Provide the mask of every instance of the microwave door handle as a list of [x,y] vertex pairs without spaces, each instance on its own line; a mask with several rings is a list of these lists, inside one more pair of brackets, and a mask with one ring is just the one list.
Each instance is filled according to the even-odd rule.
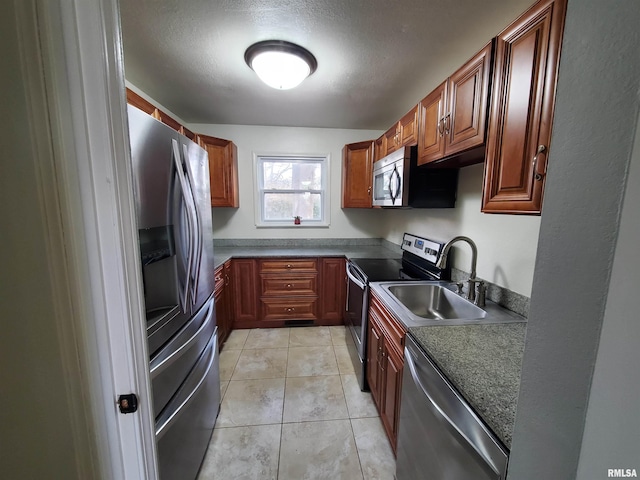
[[189,299],[190,277],[191,273],[190,271],[192,260],[193,248],[192,221],[188,204],[186,197],[187,193],[187,188],[186,181],[184,174],[182,162],[177,141],[172,138],[173,156],[174,163],[180,186],[182,202],[185,206],[187,222],[188,226],[187,231],[187,240],[188,248],[187,252],[186,273],[184,284],[184,290],[179,292],[182,305],[182,310],[186,313]]
[[[398,183],[399,175],[397,171],[397,168],[394,164],[394,169],[390,175],[389,182],[389,191],[391,200],[393,205],[394,205],[397,198],[398,190],[399,192],[399,187]],[[394,186],[394,178],[396,184]]]
[[399,199],[400,193],[402,187],[401,182],[402,184],[402,180],[397,168],[394,168],[394,173],[396,176],[396,190],[394,195],[394,199]]
[[191,291],[192,303],[195,304],[197,299],[198,282],[200,275],[200,266],[202,254],[202,239],[203,235],[202,228],[202,220],[196,199],[196,195],[194,191],[195,182],[189,161],[187,146],[183,144],[183,155],[186,168],[189,190],[191,201],[192,213],[195,225],[194,252],[192,259],[192,265],[191,270],[192,280]]

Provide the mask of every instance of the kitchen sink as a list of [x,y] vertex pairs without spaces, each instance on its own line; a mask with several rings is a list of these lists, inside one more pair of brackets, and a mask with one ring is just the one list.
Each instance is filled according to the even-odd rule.
[[396,281],[392,282],[371,282],[371,287],[406,327],[445,325],[482,324],[499,323],[526,322],[524,318],[488,300],[483,308],[478,307],[468,300],[454,292],[455,284],[442,281]]
[[485,311],[441,285],[428,283],[403,285],[389,285],[388,290],[401,304],[415,315],[422,318],[437,320],[462,319],[479,319],[488,316]]

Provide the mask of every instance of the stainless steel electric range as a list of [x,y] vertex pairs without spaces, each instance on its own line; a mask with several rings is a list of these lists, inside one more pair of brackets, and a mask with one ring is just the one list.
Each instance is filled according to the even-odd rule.
[[435,266],[445,244],[414,235],[405,232],[401,246],[402,252],[402,259],[374,258],[354,258],[349,260],[347,264],[347,294],[345,323],[350,333],[347,337],[347,345],[356,373],[361,390],[366,391],[368,387],[366,377],[366,355],[369,282],[400,280],[450,280],[450,272],[448,264],[443,270]]

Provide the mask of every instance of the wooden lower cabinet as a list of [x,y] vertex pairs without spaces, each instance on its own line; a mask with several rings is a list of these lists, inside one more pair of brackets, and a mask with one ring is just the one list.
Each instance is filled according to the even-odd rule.
[[346,292],[345,271],[346,258],[342,257],[275,257],[277,258],[232,259],[233,296],[231,314],[233,321],[233,328],[261,328],[282,327],[292,325],[343,325]]
[[323,325],[340,325],[344,323],[344,318],[346,295],[346,259],[343,257],[329,257],[320,259],[320,297],[319,308],[320,306],[319,318]]
[[233,286],[233,328],[254,328],[260,325],[258,323],[259,318],[258,311],[258,274],[257,259],[236,258],[231,260],[231,268],[232,276],[231,283]]
[[227,261],[216,269],[214,274],[215,278],[215,287],[214,292],[216,316],[216,321],[218,328],[218,340],[220,349],[228,337],[233,327],[232,306],[231,265],[231,261]]
[[383,305],[373,292],[371,292],[369,316],[367,356],[367,377],[373,398],[380,415],[384,427],[394,452],[396,453],[400,400],[404,362],[404,343],[406,330],[400,323]]

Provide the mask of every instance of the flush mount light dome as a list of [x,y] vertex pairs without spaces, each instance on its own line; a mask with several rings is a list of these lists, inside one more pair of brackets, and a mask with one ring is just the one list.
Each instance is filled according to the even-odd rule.
[[294,88],[317,69],[317,62],[314,56],[306,49],[298,45],[289,42],[276,40],[268,40],[251,45],[245,52],[245,61],[256,73],[261,80],[272,88],[284,90]]

